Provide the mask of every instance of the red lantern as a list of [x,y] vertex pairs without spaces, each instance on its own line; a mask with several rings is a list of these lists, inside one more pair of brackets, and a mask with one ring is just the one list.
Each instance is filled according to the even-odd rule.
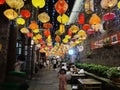
[[0,0],[0,5],[4,4],[5,2],[5,0]]
[[42,43],[43,42],[42,38],[38,40],[40,41],[38,42]]
[[29,10],[21,10],[20,15],[21,13],[22,17],[26,18],[30,18],[31,14]]
[[50,31],[48,29],[44,31],[44,34],[47,38],[50,34]]
[[80,15],[79,13],[78,22],[80,24],[84,24],[85,20],[84,14],[82,12]]
[[72,31],[70,30],[68,30],[68,35],[71,36],[72,36]]
[[45,29],[52,28],[52,24],[50,23],[44,23],[43,26]]
[[93,29],[88,29],[87,32],[87,34],[92,34],[96,31]]
[[58,0],[55,5],[55,7],[56,11],[60,14],[64,14],[67,10],[68,9],[68,5],[65,0]]
[[28,38],[29,37],[33,37],[33,33],[29,32],[31,33],[27,33]]
[[86,30],[90,29],[90,25],[88,24],[84,24],[82,28],[84,29],[82,30]]
[[56,43],[57,42],[60,42],[61,39],[60,36],[57,35],[55,38]]

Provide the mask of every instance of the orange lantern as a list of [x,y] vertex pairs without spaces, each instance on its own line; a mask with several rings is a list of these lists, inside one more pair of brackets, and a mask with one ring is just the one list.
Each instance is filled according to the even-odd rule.
[[45,29],[52,28],[52,24],[50,23],[44,23],[43,26]]
[[68,35],[71,36],[72,36],[72,31],[70,30],[68,30]]
[[55,7],[56,11],[60,14],[64,14],[67,10],[68,9],[68,5],[65,0],[58,0],[55,5]]
[[30,32],[28,33],[27,34],[28,37],[33,37],[33,33]]
[[56,43],[57,42],[60,42],[61,39],[60,36],[57,35],[55,38]]
[[84,14],[82,12],[80,15],[79,13],[78,22],[80,24],[84,24],[85,20]]
[[28,18],[32,15],[31,14],[29,10],[21,10],[20,14],[23,16],[21,17]]
[[47,28],[44,32],[44,34],[47,38],[50,34],[50,32]]
[[95,14],[92,14],[92,15],[89,21],[89,24],[97,24],[101,23],[101,21],[100,17]]
[[84,29],[82,30],[86,30],[90,29],[90,25],[88,24],[84,24],[82,28]]
[[33,20],[29,26],[30,29],[35,30],[33,29],[38,29],[39,28],[38,24],[34,21]]
[[5,0],[0,0],[0,5],[4,4],[5,2]]

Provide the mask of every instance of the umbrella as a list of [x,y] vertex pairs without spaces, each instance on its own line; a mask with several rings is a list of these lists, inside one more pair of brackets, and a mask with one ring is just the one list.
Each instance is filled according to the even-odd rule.
[[108,13],[103,16],[103,20],[107,21],[110,20],[114,19],[116,17],[115,13]]

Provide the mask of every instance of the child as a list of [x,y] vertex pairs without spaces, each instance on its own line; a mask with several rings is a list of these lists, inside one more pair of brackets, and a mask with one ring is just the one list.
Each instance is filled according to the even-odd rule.
[[62,69],[59,71],[59,90],[67,90],[67,83],[66,70]]

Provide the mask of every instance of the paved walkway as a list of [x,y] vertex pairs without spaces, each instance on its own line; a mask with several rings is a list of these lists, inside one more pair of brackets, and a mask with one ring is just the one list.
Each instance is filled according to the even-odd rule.
[[[57,71],[53,70],[50,71],[46,70],[40,70],[35,76],[35,78],[34,76],[30,82],[29,81],[29,86],[30,86],[28,90],[59,90],[58,87],[59,84],[58,81],[59,83],[57,75]],[[68,89],[66,90],[71,90],[71,86],[69,85],[67,85]]]

